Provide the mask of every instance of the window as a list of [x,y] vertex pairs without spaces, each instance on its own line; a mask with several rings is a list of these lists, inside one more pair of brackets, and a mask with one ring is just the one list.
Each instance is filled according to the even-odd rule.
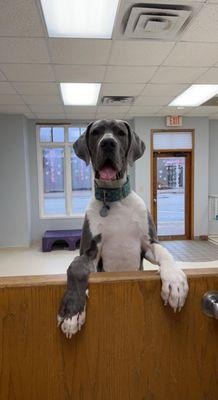
[[73,144],[80,136],[84,131],[86,127],[78,126],[70,126],[64,125],[62,126],[37,126],[37,146],[38,168],[39,192],[39,199],[40,217],[50,218],[80,216],[84,214],[92,194],[92,172],[90,166],[86,166],[85,162],[76,156],[73,149]]

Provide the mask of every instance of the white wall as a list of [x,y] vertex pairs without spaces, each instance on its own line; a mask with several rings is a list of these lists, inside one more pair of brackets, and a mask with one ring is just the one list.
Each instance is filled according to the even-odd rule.
[[27,131],[25,131],[25,119],[23,116],[11,115],[0,115],[0,247],[28,246],[30,242],[30,198],[28,195],[29,187],[27,151],[26,140]]
[[[186,128],[195,129],[195,153],[194,176],[194,182],[195,186],[194,191],[194,236],[207,235],[208,233],[208,176],[209,154],[209,120],[206,118],[199,118],[183,118],[183,124],[182,128]],[[150,201],[151,197],[150,190],[151,185],[150,176],[150,133],[151,129],[166,129],[165,118],[139,117],[141,118],[135,118],[134,123],[135,130],[146,143],[146,153],[141,159],[136,162],[135,171],[136,171],[135,180],[136,191],[145,201],[150,210]]]
[[[209,150],[209,193],[210,194],[218,195],[218,120],[212,120],[210,121]],[[215,221],[209,221],[209,233],[218,235],[218,221],[213,220]]]
[[[6,115],[0,115],[0,213],[0,247],[17,246],[28,246],[30,240],[37,240],[41,239],[43,232],[48,229],[57,229],[78,228],[82,226],[83,219],[39,219],[37,165],[35,131],[35,121],[27,120],[23,116]],[[184,118],[183,128],[194,128],[196,133],[195,140],[195,189],[194,193],[195,199],[194,209],[195,213],[194,226],[194,236],[204,235],[208,234],[208,167],[210,159],[210,191],[218,190],[216,173],[218,169],[218,121],[210,121],[210,158],[209,155],[209,122],[207,118]],[[130,175],[135,175],[135,183],[133,178],[133,187],[142,197],[150,208],[150,129],[165,128],[165,118],[140,117],[133,120],[136,131],[146,143],[147,149],[143,158],[137,161]]]

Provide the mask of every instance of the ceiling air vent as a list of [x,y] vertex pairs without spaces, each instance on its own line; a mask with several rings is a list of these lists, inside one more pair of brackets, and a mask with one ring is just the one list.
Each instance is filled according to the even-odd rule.
[[101,103],[105,105],[117,105],[121,106],[124,105],[129,105],[133,103],[134,99],[134,97],[130,96],[105,96],[101,98]]
[[152,39],[171,40],[176,38],[184,29],[192,16],[192,8],[186,5],[177,5],[150,3],[135,4],[131,7],[126,14],[124,20],[124,29],[123,33],[124,39]]

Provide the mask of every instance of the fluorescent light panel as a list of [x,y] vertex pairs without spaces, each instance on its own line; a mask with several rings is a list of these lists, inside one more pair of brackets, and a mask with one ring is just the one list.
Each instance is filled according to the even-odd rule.
[[65,105],[84,106],[89,106],[96,105],[98,100],[99,93],[101,85],[100,83],[60,83],[61,90],[63,101]]
[[185,106],[190,107],[196,107],[202,104],[214,96],[218,93],[218,85],[196,84],[195,85],[191,85],[187,90],[173,100],[169,105],[170,106],[185,107]]
[[41,0],[42,9],[47,27],[48,33],[50,37],[61,37],[84,38],[111,38],[115,18],[119,0]]

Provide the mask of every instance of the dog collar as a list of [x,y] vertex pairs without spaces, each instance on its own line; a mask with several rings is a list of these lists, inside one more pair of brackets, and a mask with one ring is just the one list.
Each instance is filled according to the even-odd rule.
[[98,186],[96,182],[95,183],[95,198],[98,200],[103,202],[103,206],[100,212],[101,217],[102,216],[107,216],[109,211],[110,207],[107,203],[109,203],[121,200],[125,198],[129,195],[131,191],[130,182],[129,176],[127,176],[127,179],[123,186],[122,186],[118,188],[102,188]]

